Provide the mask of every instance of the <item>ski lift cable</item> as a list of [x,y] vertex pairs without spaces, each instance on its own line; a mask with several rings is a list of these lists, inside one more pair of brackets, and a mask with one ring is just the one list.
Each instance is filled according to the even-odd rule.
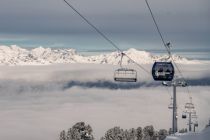
[[[145,71],[147,73],[150,75],[150,72],[143,67],[138,63],[131,58],[127,55],[124,53],[123,52],[117,45],[102,32],[93,24],[84,16],[71,4],[65,0],[63,1],[74,11],[88,24],[99,34],[108,42],[122,54],[125,56],[135,64]],[[148,3],[147,3],[149,8],[151,12],[151,14],[153,18],[156,25],[158,31],[161,37],[161,39],[163,43],[164,44],[165,44],[165,42],[157,24],[155,20],[154,15],[153,15]],[[172,97],[172,96],[169,91],[167,86],[167,92],[170,97],[171,99]],[[167,46],[163,45],[165,46],[168,51],[168,52],[170,56],[170,50],[171,49],[167,48]],[[122,62],[122,57],[121,60]],[[121,61],[120,63],[122,63]]]
[[[146,4],[151,15],[152,19],[154,23],[158,33],[160,37],[164,47],[165,47],[167,52],[168,52],[170,58],[171,55],[170,48],[169,49],[164,39],[159,27],[157,23],[154,15],[148,2],[148,0],[145,0]],[[185,79],[178,66],[175,62],[172,56],[171,58],[173,62],[174,62],[175,66],[180,74],[181,76],[182,78],[183,76],[183,81]]]
[[[163,45],[171,58],[175,65],[176,69],[177,69],[181,76],[181,78],[182,76],[184,80],[184,77],[181,72],[179,68],[175,62],[173,58],[174,57],[171,57],[171,52],[169,47],[165,41],[159,27],[157,23],[154,15],[150,6],[148,2],[148,0],[145,0],[145,2],[151,15],[151,16],[156,28],[159,35],[163,44]],[[184,81],[186,81],[185,79]]]
[[[115,48],[121,53],[123,53],[123,51],[109,38],[101,31],[93,24],[84,16],[71,4],[65,0],[63,1],[75,12],[89,25],[100,35]],[[126,54],[124,55],[129,59],[135,64],[141,68],[143,70],[150,75],[150,72],[147,70],[145,68],[135,61],[130,57]]]
[[[164,46],[165,47],[167,52],[168,52],[169,56],[170,58],[171,56],[171,59],[175,65],[175,66],[183,80],[186,82],[186,80],[178,66],[175,62],[175,61],[171,55],[170,49],[166,43],[161,32],[159,27],[157,23],[154,15],[148,2],[148,0],[145,0],[146,4],[151,15],[152,19],[154,23],[158,33]],[[192,98],[190,94],[189,88],[187,86],[187,91],[189,95],[190,98]]]
[[[63,1],[74,11],[88,24],[99,34],[108,42],[121,53],[123,53],[123,51],[110,39],[102,32],[93,24],[84,16],[71,4],[65,0]],[[162,34],[161,33],[157,23],[155,19],[154,14],[153,14],[151,9],[147,0],[145,0],[146,3],[151,14],[153,20],[156,26],[158,32],[164,45],[166,49],[169,54],[169,56],[171,55],[170,50],[167,46],[165,42]],[[150,72],[143,67],[138,63],[128,56],[129,55],[124,54],[127,58],[131,60],[131,61],[142,69],[147,73],[150,75]],[[174,62],[177,69],[179,72],[180,74],[181,72],[175,62]],[[173,58],[171,59],[174,61]],[[183,78],[183,75],[182,76]]]
[[145,0],[145,1],[150,13],[154,23],[160,37],[163,44],[166,49],[166,51],[167,51],[170,56],[171,54],[169,49],[166,45],[166,43],[161,32],[159,27],[157,23],[154,15],[149,4],[147,0]]

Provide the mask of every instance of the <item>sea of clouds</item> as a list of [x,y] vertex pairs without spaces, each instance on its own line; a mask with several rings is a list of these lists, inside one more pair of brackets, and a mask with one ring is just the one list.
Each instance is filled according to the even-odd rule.
[[[153,124],[156,129],[164,128],[167,129],[171,126],[171,111],[167,108],[170,103],[170,99],[172,94],[172,88],[163,87],[160,82],[154,82],[151,76],[143,71],[134,66],[129,66],[138,69],[138,83],[116,83],[113,79],[113,73],[117,66],[102,64],[60,64],[58,65],[34,66],[0,66],[1,71],[0,74],[0,134],[1,139],[12,140],[40,140],[53,139],[57,140],[60,131],[69,128],[78,121],[83,121],[89,124],[93,127],[94,134],[97,140],[104,135],[105,131],[114,126],[120,126],[123,128],[129,128]],[[193,97],[193,103],[195,104],[197,113],[199,117],[199,130],[202,130],[207,123],[210,116],[210,112],[208,108],[210,104],[210,97],[209,93],[210,87],[209,68],[209,64],[189,64],[187,65],[179,65],[189,84],[190,95]],[[181,115],[184,108],[184,104],[189,101],[189,95],[186,88],[181,87],[177,89],[178,102],[179,128],[186,128],[187,121],[181,119]],[[152,65],[144,65],[144,67],[150,71]]]

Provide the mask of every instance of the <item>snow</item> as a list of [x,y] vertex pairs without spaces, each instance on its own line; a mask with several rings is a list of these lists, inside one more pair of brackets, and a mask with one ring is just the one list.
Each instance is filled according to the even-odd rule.
[[210,127],[208,127],[206,128],[200,132],[194,133],[196,132],[190,132],[182,134],[178,133],[176,133],[176,134],[172,136],[168,136],[165,140],[209,140],[210,136]]
[[[55,49],[39,47],[31,50],[21,48],[21,47],[14,45],[10,46],[0,46],[0,65],[43,65],[69,63],[83,63],[104,64],[110,64],[117,65],[119,62],[121,57],[119,53],[120,52],[114,52],[106,54],[102,54],[94,56],[84,56],[77,53],[76,50],[72,49]],[[130,49],[124,52],[126,54],[135,61],[140,64],[151,64],[155,62],[156,61],[165,61],[168,56],[166,55],[161,56],[157,56],[148,52],[144,51],[137,50],[133,48]],[[198,64],[202,62],[200,61],[192,60],[188,60],[188,59],[180,56],[174,55],[172,56],[173,60],[177,62],[177,63],[186,64]],[[123,64],[130,64],[132,63],[129,59],[125,57],[123,60]]]

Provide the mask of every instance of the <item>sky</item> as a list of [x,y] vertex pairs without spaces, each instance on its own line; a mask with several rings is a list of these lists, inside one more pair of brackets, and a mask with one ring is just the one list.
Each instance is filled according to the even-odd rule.
[[[10,45],[14,44],[26,47],[35,47],[39,46],[50,47],[66,47],[75,48],[79,50],[90,50],[88,49],[106,50],[115,49],[101,37],[88,25],[71,9],[65,4],[63,0],[7,0],[5,1],[0,1],[0,44],[5,45]],[[100,0],[66,0],[69,2],[81,13],[120,47],[123,49],[134,47],[135,48],[148,49],[162,49],[162,45],[147,7],[144,0],[108,0],[104,1]],[[210,40],[209,41],[210,29],[210,10],[209,6],[210,2],[207,0],[178,0],[174,1],[164,0],[148,0],[158,23],[166,41],[170,41],[176,48],[199,49],[209,48]]]

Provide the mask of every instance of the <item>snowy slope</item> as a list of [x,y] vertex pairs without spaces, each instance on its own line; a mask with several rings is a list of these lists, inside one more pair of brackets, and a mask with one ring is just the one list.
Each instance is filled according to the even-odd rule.
[[[31,50],[24,49],[15,45],[11,45],[13,46],[0,46],[0,64],[3,65],[39,65],[48,64],[69,63],[85,63],[106,64],[115,64],[115,65],[119,63],[121,57],[118,52],[113,52],[108,54],[104,54],[93,56],[83,56],[79,54],[77,54],[76,50],[72,49],[55,49],[39,47]],[[145,51],[140,51],[132,48],[124,52],[125,53],[131,58],[137,62],[141,64],[150,64],[154,62],[155,61],[164,61],[168,57],[167,55],[161,56],[157,56]],[[180,56],[174,55],[173,54],[173,58],[176,62],[180,63],[189,64],[199,63],[199,61],[195,61],[189,60]],[[132,63],[129,59],[125,57],[123,60],[123,64],[130,64]]]
[[202,131],[199,133],[195,133],[191,132],[191,133],[180,134],[178,133],[174,136],[169,136],[164,140],[209,140],[210,138],[210,127],[205,128],[203,131]]

